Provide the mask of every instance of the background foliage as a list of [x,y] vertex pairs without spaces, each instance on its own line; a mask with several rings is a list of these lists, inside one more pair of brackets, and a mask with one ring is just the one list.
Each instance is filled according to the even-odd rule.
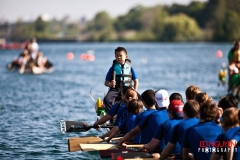
[[97,13],[93,19],[88,21],[70,22],[65,19],[61,20],[53,20],[46,22],[40,16],[33,22],[23,23],[20,18],[16,23],[10,25],[5,23],[0,25],[0,37],[3,37],[11,41],[22,41],[35,37],[39,40],[68,40],[91,41],[232,41],[240,39],[240,1],[234,0],[229,1],[223,0],[210,0],[206,2],[196,2],[194,1],[188,5],[184,5],[174,4],[170,6],[160,6],[146,7],[138,5],[129,10],[125,15],[121,15],[115,18],[111,18],[108,13],[104,11]]

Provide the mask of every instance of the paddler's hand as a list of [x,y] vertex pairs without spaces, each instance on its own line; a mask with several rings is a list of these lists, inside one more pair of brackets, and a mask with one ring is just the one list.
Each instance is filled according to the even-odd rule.
[[108,138],[104,139],[105,142],[110,143],[110,139]]
[[158,153],[154,153],[152,154],[153,158],[160,158],[160,154]]
[[141,151],[147,152],[145,151],[147,151],[145,147],[145,145],[141,148],[138,149]]
[[96,124],[96,121],[93,125],[94,129],[99,130],[102,128],[100,126]]
[[127,146],[127,144],[126,143],[122,143],[122,146]]

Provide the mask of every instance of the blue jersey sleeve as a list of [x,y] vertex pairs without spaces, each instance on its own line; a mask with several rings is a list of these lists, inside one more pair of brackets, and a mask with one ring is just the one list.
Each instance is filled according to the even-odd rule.
[[163,140],[162,139],[164,135],[164,131],[163,133],[165,123],[169,120],[166,121],[158,126],[158,127],[154,135],[154,138],[159,140]]
[[138,127],[142,130],[148,126],[148,122],[150,118],[151,114],[152,114],[158,110],[148,110],[146,111],[141,113],[140,116],[139,120]]
[[174,127],[170,135],[169,142],[173,144],[176,144],[178,140],[178,136],[175,135],[179,135],[177,133],[177,128],[179,124],[175,126]]
[[233,139],[235,139],[236,141],[240,141],[240,130],[239,130],[234,134]]
[[119,110],[117,114],[117,117],[115,121],[114,126],[117,126],[122,123],[122,122],[127,116],[127,107],[124,107],[120,109]]
[[114,72],[113,67],[111,67],[108,72],[106,76],[106,79],[104,80],[111,81],[112,81],[113,77],[113,70]]
[[182,143],[182,148],[190,148],[190,144],[188,140],[188,136],[193,137],[191,136],[190,136],[189,132],[191,131],[191,127],[189,130],[184,133],[183,144]]
[[235,128],[228,129],[225,133],[223,140],[226,141],[228,141],[232,140],[233,136],[239,131],[240,131],[240,127],[233,127]]
[[108,112],[107,114],[108,114],[112,117],[113,117],[117,114],[118,110],[118,108],[121,106],[119,105],[121,104],[117,103],[115,104],[114,104]]
[[120,121],[118,127],[120,131],[123,131],[126,127],[127,116],[124,120]]
[[[222,133],[217,137],[216,142],[220,142],[220,144],[222,144],[224,135],[226,134],[224,133]],[[222,146],[218,146],[215,148],[219,148],[219,151],[220,152],[215,152],[215,153],[220,155],[224,155],[224,153],[220,148],[224,148]]]
[[134,69],[131,67],[132,76],[132,80],[138,79],[137,75]]

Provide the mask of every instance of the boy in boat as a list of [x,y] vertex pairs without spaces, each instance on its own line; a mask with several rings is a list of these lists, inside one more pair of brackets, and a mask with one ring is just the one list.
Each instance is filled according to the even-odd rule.
[[182,95],[179,93],[172,93],[169,98],[170,103],[172,100],[179,100],[183,103],[184,103],[183,100]]
[[238,108],[238,100],[235,96],[229,95],[223,97],[219,100],[218,105],[218,112],[219,112],[217,117],[216,118],[215,122],[218,124],[220,124],[220,120],[222,115],[225,110],[232,107],[234,108]]
[[199,87],[194,85],[190,85],[189,88],[188,86],[185,92],[186,97],[186,101],[190,100],[194,100],[196,95],[201,92]]
[[195,97],[195,101],[197,101],[198,102],[200,107],[202,106],[202,104],[208,101],[211,101],[212,99],[212,98],[208,96],[206,92],[201,92],[203,93],[198,93]]
[[199,111],[200,115],[200,119],[199,123],[193,126],[186,132],[185,133],[182,147],[182,155],[183,159],[190,159],[201,160],[210,159],[212,152],[213,148],[214,150],[212,143],[213,145],[216,141],[218,136],[223,133],[223,129],[212,121],[216,118],[216,117],[218,113],[218,109],[217,108],[216,103],[215,103],[211,101],[207,101],[201,106]]
[[[167,111],[167,107],[169,104],[169,97],[167,91],[162,89],[157,91],[156,90],[156,94],[153,90],[147,90],[142,93],[141,97],[144,105],[147,110],[141,113],[139,117],[139,121],[136,127],[126,134],[118,143],[118,145],[121,145],[125,142],[127,142],[134,138],[137,134],[141,132],[141,143],[146,143],[150,142],[153,137],[155,132],[156,132],[157,126],[161,126],[165,121],[169,119]],[[161,150],[163,149],[164,145],[165,144],[163,144],[160,149]]]
[[[106,110],[108,112],[114,103],[115,98],[121,93],[121,89],[122,89],[127,86],[132,86],[132,80],[134,83],[133,87],[137,92],[138,86],[138,81],[137,76],[134,70],[131,65],[131,62],[128,58],[127,60],[128,56],[126,49],[123,47],[119,47],[115,49],[115,59],[106,76],[105,85],[105,86],[109,87],[109,91],[108,92],[104,98],[103,102]],[[113,74],[115,70],[116,74],[116,79],[114,80]]]

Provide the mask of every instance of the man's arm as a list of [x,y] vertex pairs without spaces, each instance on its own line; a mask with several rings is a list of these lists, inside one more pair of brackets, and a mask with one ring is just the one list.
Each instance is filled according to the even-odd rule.
[[161,160],[163,160],[167,159],[171,152],[171,151],[175,146],[175,144],[168,142],[166,147],[161,154],[160,159]]
[[213,152],[211,156],[210,160],[219,160],[221,157],[221,155]]
[[93,126],[97,126],[96,127],[99,125],[103,124],[112,118],[113,117],[108,114],[107,114],[93,124]]
[[234,139],[233,138],[230,142],[232,143],[229,143],[233,145],[231,145],[230,149],[230,150],[231,151],[227,152],[227,158],[228,160],[232,160],[233,159],[234,151],[234,145],[232,144],[238,144],[236,143],[238,142]]
[[189,154],[189,148],[183,148],[182,151],[182,156],[183,160],[194,160],[194,156],[191,154]]
[[120,131],[118,127],[116,127],[118,128],[114,130],[108,138],[109,139],[105,139],[107,140],[105,141],[109,143],[111,139],[117,135],[119,132],[120,134]]
[[109,137],[114,131],[118,129],[118,126],[114,126],[113,128],[106,133],[101,136],[98,136],[103,139],[106,137]]
[[143,148],[144,149],[148,150],[146,151],[151,151],[155,149],[158,145],[160,142],[161,141],[155,138],[152,138],[152,139],[149,143],[144,145]]

